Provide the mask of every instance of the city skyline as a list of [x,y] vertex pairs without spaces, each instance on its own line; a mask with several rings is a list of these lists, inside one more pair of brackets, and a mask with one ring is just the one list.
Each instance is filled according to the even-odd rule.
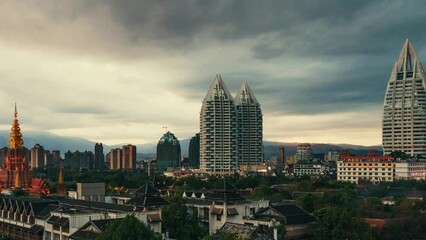
[[64,136],[80,137],[105,144],[117,144],[126,143],[139,144],[155,142],[164,133],[163,126],[167,126],[180,139],[187,139],[199,131],[199,113],[203,97],[215,75],[221,73],[234,96],[241,82],[249,83],[261,105],[264,117],[264,139],[268,141],[380,145],[384,94],[393,65],[406,38],[414,44],[420,61],[426,61],[426,33],[420,31],[425,3],[421,1],[404,2],[400,1],[361,1],[353,2],[327,1],[319,3],[305,2],[268,2],[259,6],[253,2],[176,2],[164,4],[153,1],[130,1],[125,5],[96,1],[74,1],[58,5],[52,1],[24,3],[8,2],[0,4],[0,51],[3,57],[0,63],[0,112],[0,129],[8,130],[12,119],[13,105],[16,101],[20,112],[20,120],[24,131],[44,131]]

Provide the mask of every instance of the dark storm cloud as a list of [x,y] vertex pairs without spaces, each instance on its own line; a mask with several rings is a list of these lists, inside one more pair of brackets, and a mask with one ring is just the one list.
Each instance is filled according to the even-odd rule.
[[[157,9],[146,15],[136,11],[143,8],[143,3],[135,2],[123,8],[117,6],[114,16],[129,29],[137,32],[141,22],[147,22],[159,30],[146,34],[172,45],[177,42],[186,50],[204,44],[196,41],[197,37],[209,37],[212,41],[227,42],[251,38],[258,39],[252,49],[253,58],[262,61],[274,60],[278,58],[302,62],[307,61],[325,61],[336,65],[334,72],[317,70],[310,79],[302,78],[286,78],[278,79],[265,75],[247,74],[242,78],[241,73],[228,70],[222,76],[234,93],[242,80],[249,81],[259,99],[264,99],[264,105],[268,111],[274,112],[311,114],[344,111],[350,111],[371,104],[381,107],[387,79],[406,37],[412,40],[421,59],[425,59],[424,48],[421,44],[426,38],[426,32],[421,30],[424,25],[426,1],[323,1],[319,2],[305,1],[268,1],[260,3],[252,1],[213,2],[201,1],[191,1],[167,3],[159,1],[147,9]],[[206,92],[213,76],[198,76],[175,85],[189,97],[198,98]]]
[[[305,115],[348,111],[359,112],[367,106],[377,106],[377,112],[381,113],[385,87],[394,63],[406,37],[411,39],[421,61],[426,62],[424,22],[426,18],[426,1],[421,0],[413,1],[342,1],[338,0],[320,1],[301,0],[285,1],[224,0],[212,1],[201,0],[147,1],[134,0],[126,1],[61,1],[50,0],[21,3],[0,3],[0,43],[19,44],[44,52],[78,56],[95,56],[101,63],[108,62],[134,67],[150,61],[159,66],[155,71],[166,72],[171,80],[161,82],[163,92],[175,93],[193,102],[201,103],[216,73],[220,73],[234,95],[243,81],[247,81],[262,105],[264,114],[291,115]],[[105,109],[69,107],[57,108],[55,112],[110,114]],[[116,82],[100,82],[101,86],[120,83],[126,76],[121,73]],[[107,94],[94,92],[94,96],[108,98]],[[180,68],[182,75],[175,74],[172,68]],[[96,82],[104,77],[95,75]],[[136,73],[137,84],[142,81]],[[146,90],[153,86],[140,86]],[[149,111],[142,107],[138,111]],[[157,74],[151,74],[154,80]]]

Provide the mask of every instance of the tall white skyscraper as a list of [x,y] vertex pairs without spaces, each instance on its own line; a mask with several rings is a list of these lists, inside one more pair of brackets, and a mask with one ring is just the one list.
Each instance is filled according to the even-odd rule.
[[263,159],[263,117],[260,105],[247,83],[243,83],[236,95],[235,99],[237,122],[237,161],[238,165],[256,165],[261,163]]
[[234,100],[228,89],[222,80],[220,75],[217,74],[208,92],[203,101],[200,116],[200,168],[208,173],[215,174],[231,174],[236,171],[237,166],[236,155],[237,155],[236,132],[236,116]]
[[387,155],[394,151],[402,151],[410,155],[422,155],[426,158],[426,95],[425,91],[426,87],[424,72],[422,66],[410,41],[407,39],[404,44],[398,59],[395,64],[388,83],[384,101],[383,124],[383,132],[382,137],[384,154]]

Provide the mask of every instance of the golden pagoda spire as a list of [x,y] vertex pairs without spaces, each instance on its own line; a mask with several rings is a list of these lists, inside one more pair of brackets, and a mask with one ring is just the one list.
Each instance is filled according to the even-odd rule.
[[17,188],[21,186],[21,182],[20,175],[18,167],[16,169],[15,187],[16,188]]
[[12,126],[9,141],[9,148],[12,149],[17,149],[22,148],[23,144],[24,144],[20,130],[19,123],[17,116],[18,112],[17,111],[16,102],[15,105],[14,118],[12,122]]
[[58,180],[58,185],[63,185],[64,183],[63,173],[62,168],[62,161],[60,161],[60,167],[59,165],[60,170]]

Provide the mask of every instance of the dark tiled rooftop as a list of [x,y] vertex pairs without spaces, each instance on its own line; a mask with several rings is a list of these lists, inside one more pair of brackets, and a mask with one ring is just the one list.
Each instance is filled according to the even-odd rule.
[[100,202],[94,202],[81,200],[69,199],[60,199],[59,202],[60,205],[69,206],[67,207],[73,208],[77,207],[98,210],[114,211],[119,212],[128,212],[133,211],[133,207],[131,206],[113,204]]

